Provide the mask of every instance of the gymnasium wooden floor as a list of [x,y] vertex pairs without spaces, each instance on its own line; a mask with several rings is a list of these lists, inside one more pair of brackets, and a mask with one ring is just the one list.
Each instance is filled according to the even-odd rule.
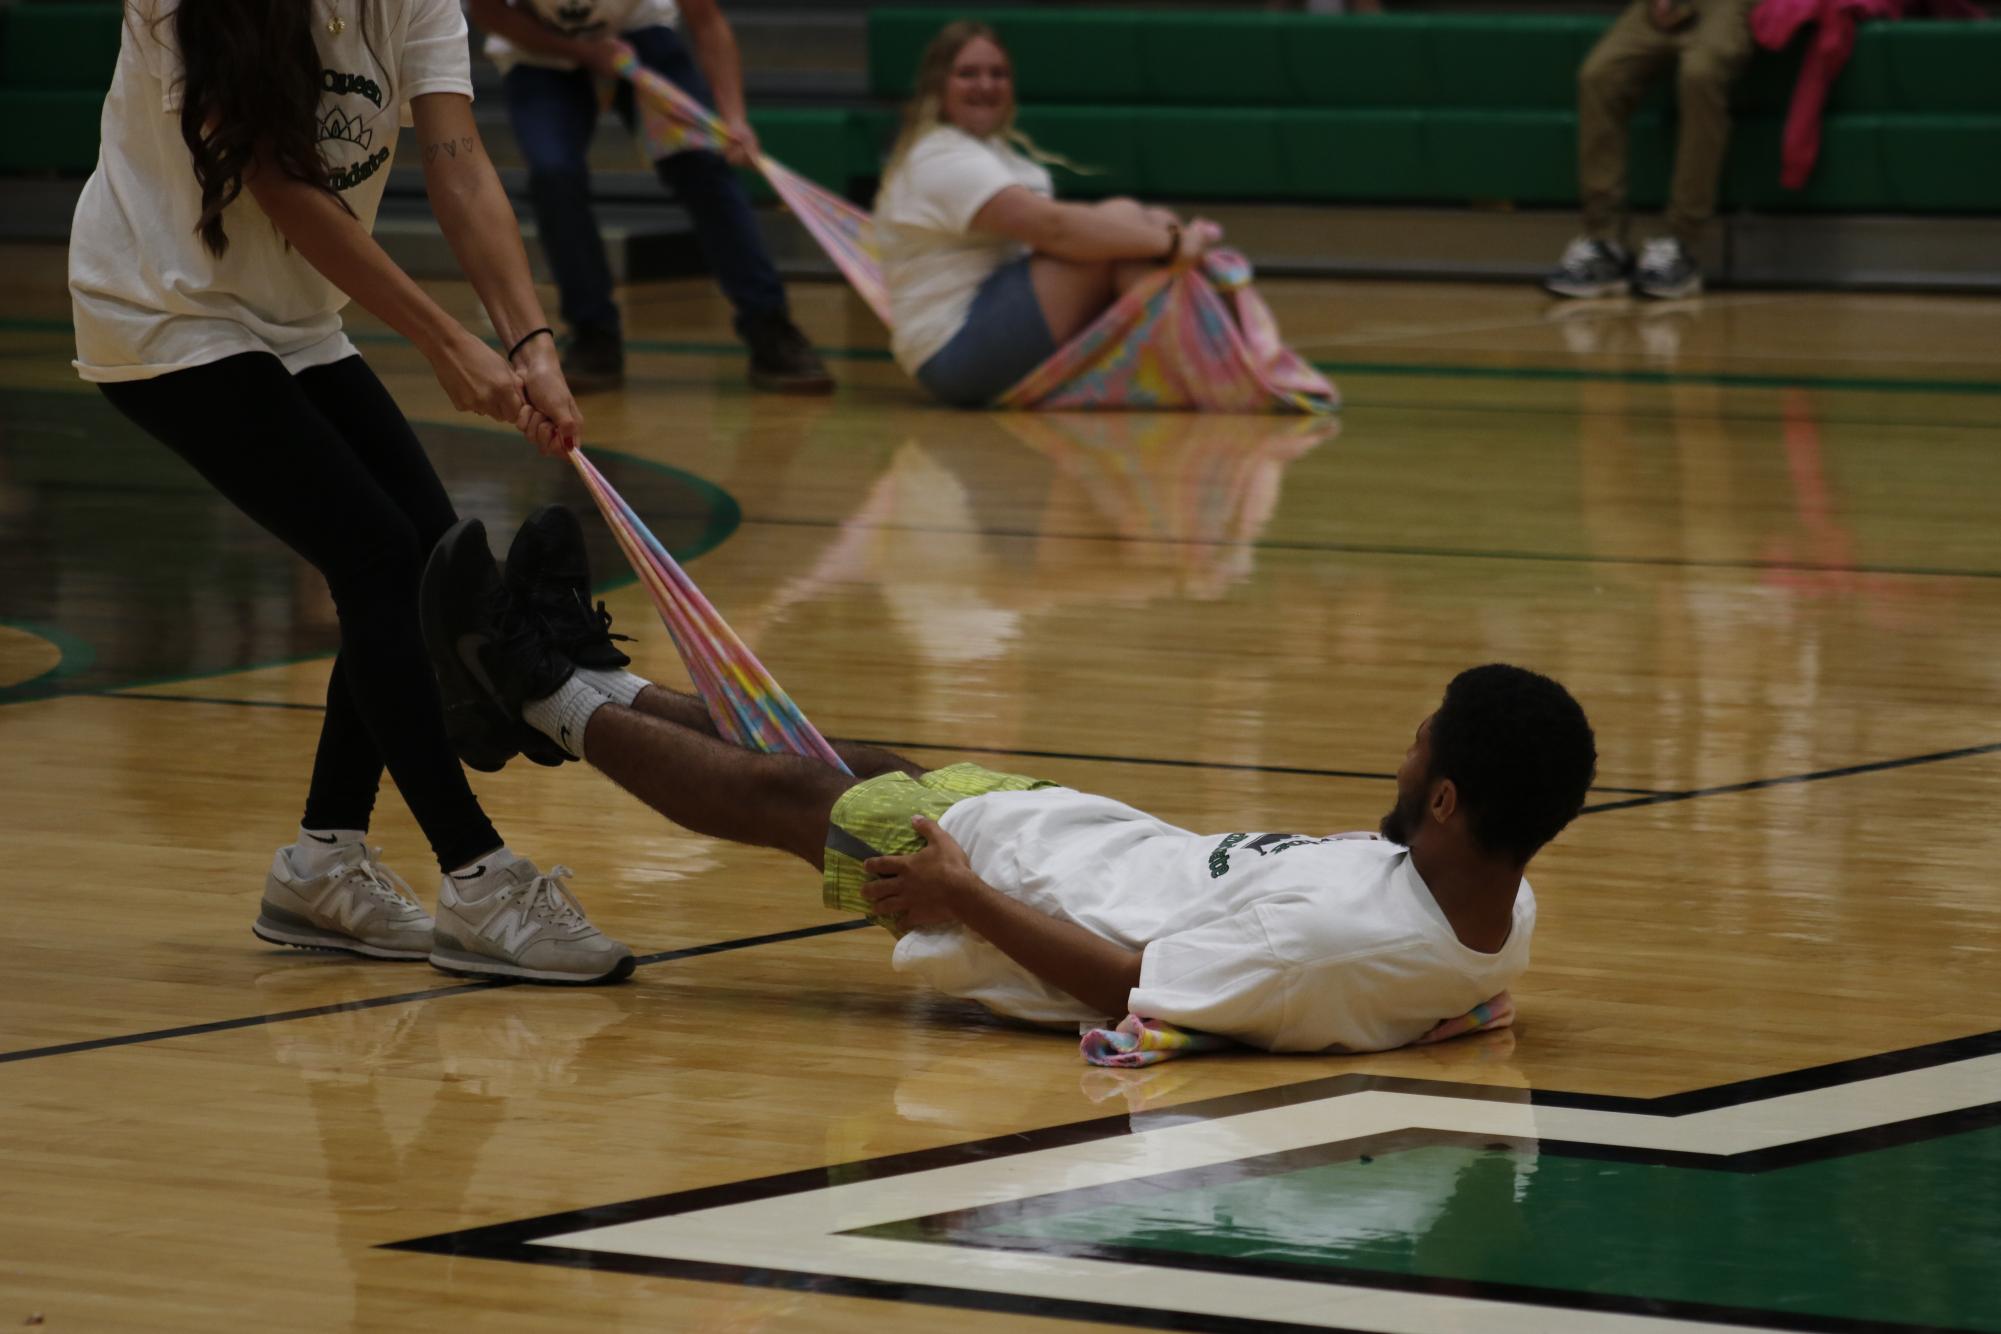
[[[0,267],[0,838],[9,880],[0,945],[0,1326],[77,1330],[964,1330],[1103,1328],[1556,1331],[1746,1327],[2001,1330],[2001,885],[2001,302],[1936,296],[1732,293],[1671,307],[1548,308],[1519,287],[1280,281],[1266,287],[1287,333],[1346,393],[1340,419],[978,416],[927,407],[887,360],[867,312],[836,286],[797,285],[795,307],[843,382],[827,402],[751,396],[713,291],[691,281],[631,293],[631,387],[587,402],[589,447],[824,731],[1050,775],[1208,831],[1373,827],[1410,731],[1457,668],[1500,658],[1564,679],[1593,716],[1603,759],[1593,804],[1533,869],[1542,923],[1515,1030],[1368,1058],[1221,1055],[1124,1073],[1085,1068],[1071,1039],[1003,1026],[892,975],[886,937],[833,918],[787,859],[682,834],[584,770],[516,766],[476,785],[512,844],[568,866],[593,917],[646,957],[630,985],[577,992],[464,985],[427,969],[268,950],[248,933],[266,863],[297,820],[334,630],[323,588],[73,380],[60,249],[12,247]],[[564,468],[450,410],[415,354],[357,317],[364,349],[432,445],[462,507],[504,532],[536,503],[581,495]],[[607,600],[652,675],[684,680],[640,590],[620,582]],[[374,834],[429,900],[425,845],[390,791]]]

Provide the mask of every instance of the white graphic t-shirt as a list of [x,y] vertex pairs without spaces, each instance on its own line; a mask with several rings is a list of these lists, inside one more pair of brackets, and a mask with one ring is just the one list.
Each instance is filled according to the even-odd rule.
[[[1143,955],[1140,983],[1128,996],[1131,1012],[1276,1051],[1375,1051],[1402,1046],[1508,988],[1528,967],[1536,901],[1526,880],[1518,888],[1510,938],[1490,955],[1463,946],[1401,845],[1366,836],[1315,837],[1286,833],[1193,834],[1111,799],[1054,788],[990,794],[955,803],[940,820],[986,883],[1026,904]],[[893,965],[948,993],[975,1000],[1000,1013],[1044,1024],[1109,1019],[1042,981],[978,936],[957,926],[913,930],[896,943]]]
[[[509,4],[526,8],[552,27],[573,39],[617,36],[649,27],[676,25],[679,9],[674,0],[509,0]],[[498,35],[488,35],[484,53],[504,71],[518,64],[560,69],[576,68],[574,62],[520,48]]]
[[[207,252],[196,232],[201,196],[180,130],[181,64],[175,37],[175,0],[128,0],[119,58],[102,114],[99,162],[79,197],[72,228],[68,270],[81,376],[94,382],[144,379],[245,352],[272,351],[293,372],[354,354],[337,314],[348,298],[286,243],[246,189],[223,213],[229,248],[220,258]],[[364,24],[352,0],[342,0],[343,32],[330,34],[323,6],[316,5],[312,26],[322,68],[317,137],[336,189],[364,226],[372,228],[410,99],[433,92],[472,95],[466,25],[457,0],[357,0],[369,8]]]

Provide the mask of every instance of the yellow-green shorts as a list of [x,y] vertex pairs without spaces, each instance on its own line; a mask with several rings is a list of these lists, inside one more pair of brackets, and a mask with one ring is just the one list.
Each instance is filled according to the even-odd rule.
[[873,877],[863,870],[863,861],[881,855],[906,855],[920,850],[925,844],[911,824],[919,814],[936,821],[953,805],[966,798],[997,792],[1033,790],[1060,786],[1052,781],[988,770],[976,764],[962,763],[928,772],[914,779],[901,771],[882,774],[854,786],[839,798],[832,809],[823,860],[823,902],[830,908],[871,915],[861,887]]

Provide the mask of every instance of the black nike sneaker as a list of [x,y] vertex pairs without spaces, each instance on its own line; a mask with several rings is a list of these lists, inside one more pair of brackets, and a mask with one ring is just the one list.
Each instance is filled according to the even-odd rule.
[[516,752],[552,768],[572,758],[555,743],[526,725],[520,716],[524,702],[551,694],[572,675],[576,667],[554,646],[540,618],[530,613],[507,587],[490,553],[482,521],[468,518],[450,528],[428,559],[420,590],[420,619],[443,704],[447,733],[457,754],[470,767],[483,772],[498,772]]
[[625,668],[631,660],[613,641],[631,642],[629,637],[610,633],[611,617],[602,600],[592,605],[589,563],[582,525],[573,511],[561,505],[548,505],[532,513],[520,527],[510,546],[504,574],[511,593],[527,608],[541,618],[559,652],[580,667],[609,670]]

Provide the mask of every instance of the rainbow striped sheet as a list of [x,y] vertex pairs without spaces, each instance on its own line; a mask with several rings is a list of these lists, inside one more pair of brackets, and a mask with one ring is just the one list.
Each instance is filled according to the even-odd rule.
[[828,743],[634,512],[579,448],[568,455],[611,529],[626,558],[647,589],[721,736],[748,749],[795,754],[818,760],[842,772],[850,772]]

